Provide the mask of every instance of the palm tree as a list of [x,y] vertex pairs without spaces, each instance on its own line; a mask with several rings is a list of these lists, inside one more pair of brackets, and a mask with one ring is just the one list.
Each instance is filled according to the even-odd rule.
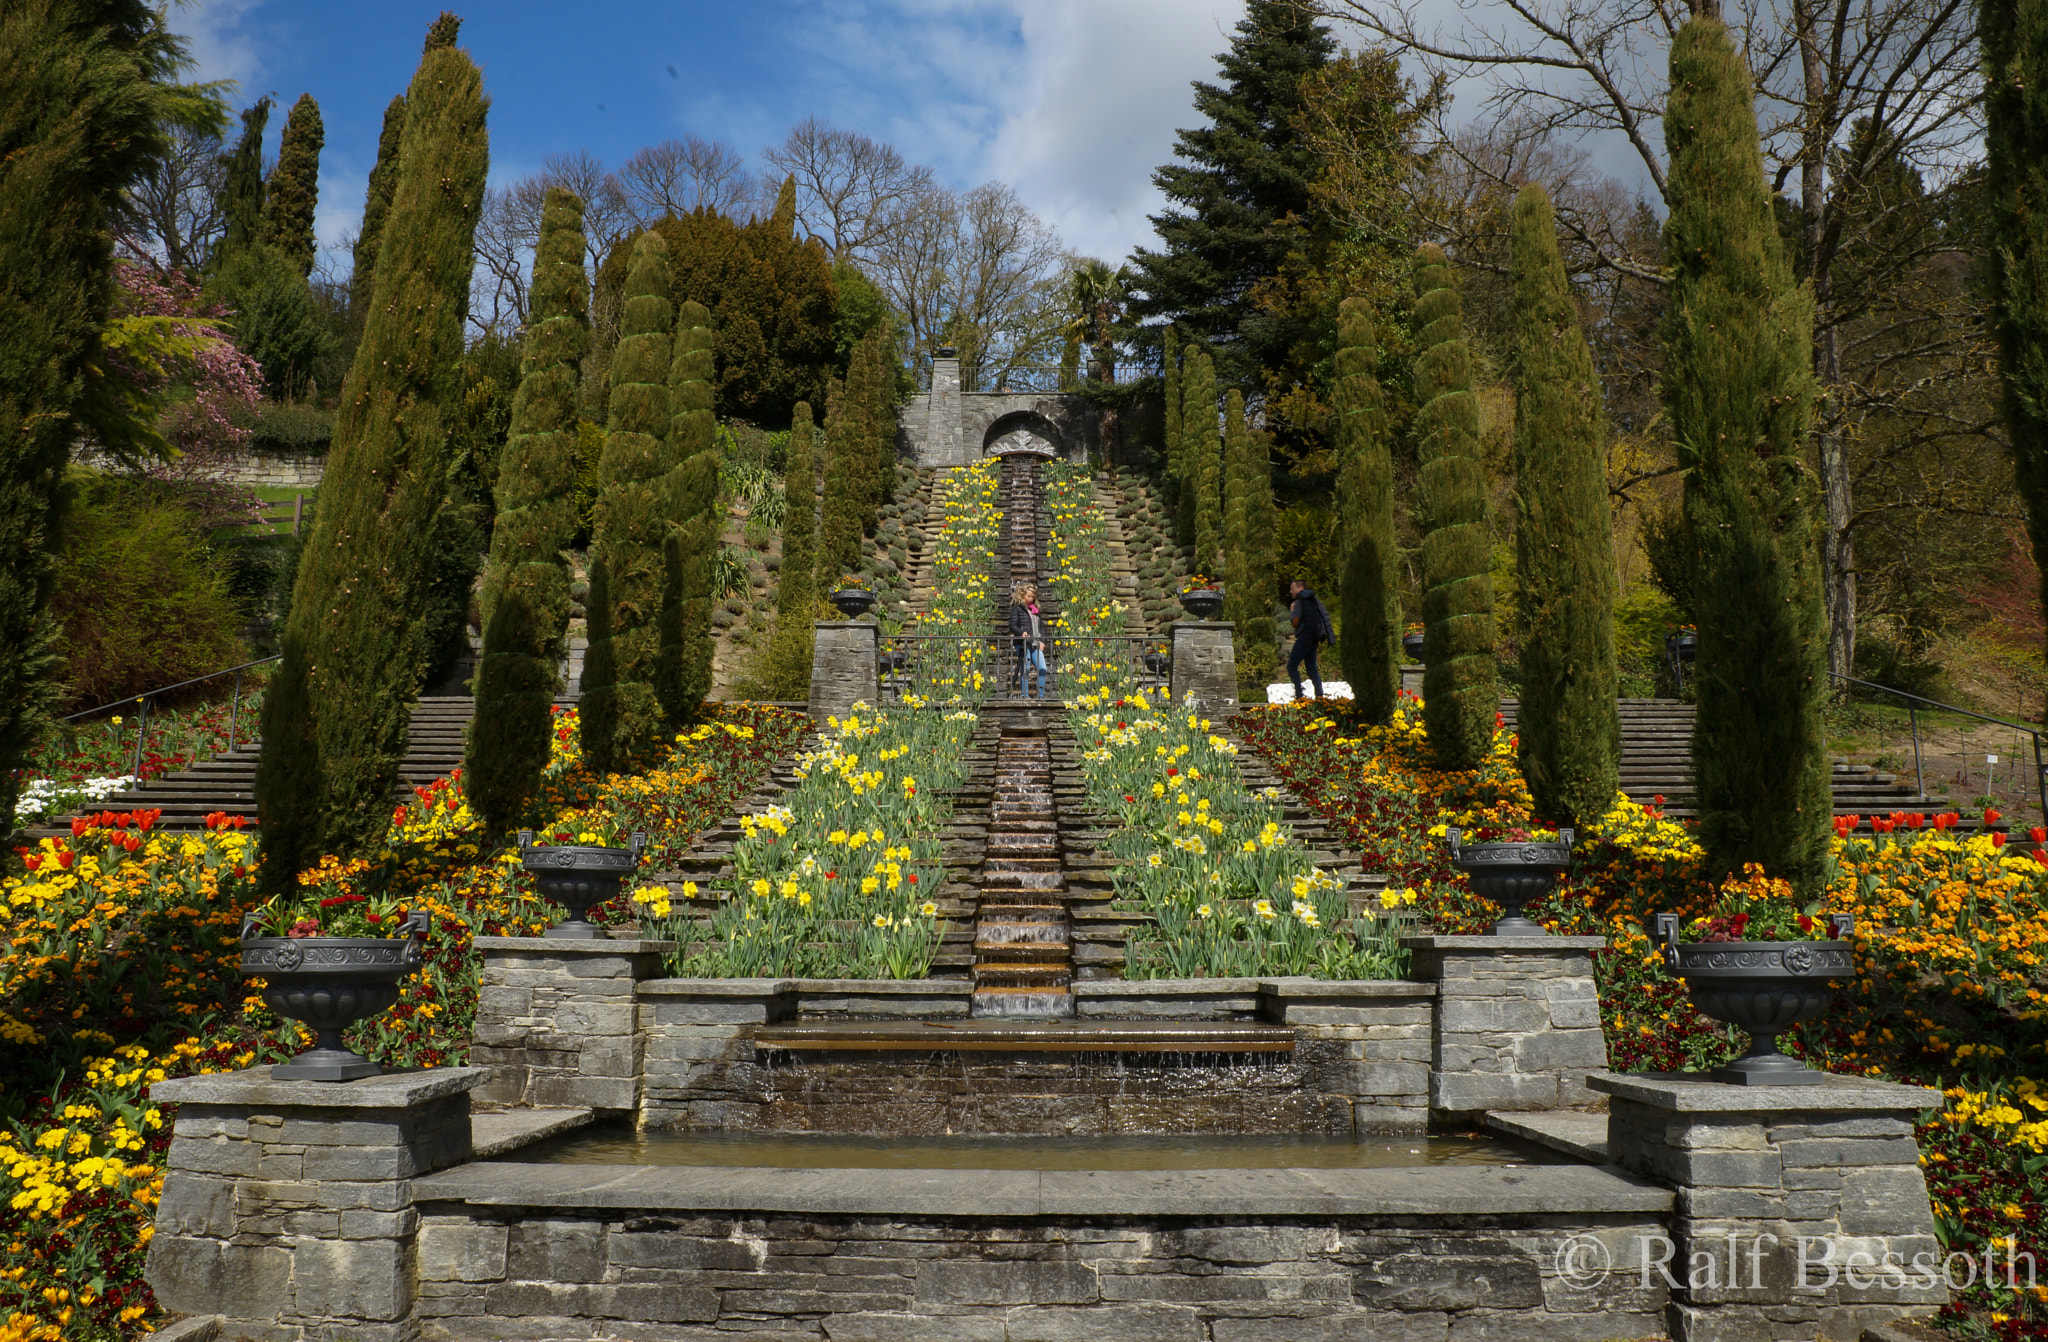
[[1089,258],[1078,262],[1069,279],[1069,316],[1062,329],[1071,349],[1083,343],[1092,347],[1093,361],[1091,379],[1100,383],[1113,383],[1116,359],[1114,332],[1125,302],[1130,275],[1128,267],[1111,268],[1099,259]]

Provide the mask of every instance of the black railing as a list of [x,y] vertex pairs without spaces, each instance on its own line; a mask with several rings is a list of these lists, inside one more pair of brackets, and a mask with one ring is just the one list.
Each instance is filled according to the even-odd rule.
[[1923,706],[2010,728],[2031,737],[2036,761],[2037,798],[2042,808],[2044,822],[2048,822],[2048,757],[2044,757],[2043,732],[2025,725],[1898,690],[1891,687],[1830,671],[1833,680],[1890,695],[1906,701],[1913,744],[1916,776],[1916,793],[1924,797],[1925,791],[1922,749],[1917,720],[1918,707]]
[[251,668],[280,660],[282,653],[236,665],[69,715],[58,721],[67,723],[139,704],[135,752],[130,774],[135,780],[133,787],[138,790],[145,784],[139,769],[146,744],[149,711],[152,703],[157,697],[207,682],[230,674],[234,675],[229,736],[227,751],[235,750],[239,721],[239,706],[244,672]]

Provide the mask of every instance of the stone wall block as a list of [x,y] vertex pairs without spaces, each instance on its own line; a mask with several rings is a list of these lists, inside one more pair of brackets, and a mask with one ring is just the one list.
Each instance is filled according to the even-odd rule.
[[507,1246],[506,1275],[511,1278],[561,1282],[596,1282],[603,1278],[606,1259],[605,1227],[584,1221],[529,1219],[510,1226]]
[[412,1305],[413,1247],[410,1241],[380,1240],[305,1239],[293,1245],[296,1314],[311,1318],[344,1318],[399,1322],[409,1314]]
[[1103,1298],[1102,1285],[1094,1268],[1073,1262],[979,1262],[962,1260],[927,1263],[916,1274],[916,1299],[920,1305],[1086,1304]]
[[503,1279],[507,1268],[509,1229],[506,1225],[437,1218],[422,1225],[418,1242],[418,1265],[422,1281],[487,1282]]
[[168,1234],[154,1235],[148,1249],[146,1273],[159,1304],[174,1314],[195,1315],[219,1314],[237,1320],[272,1320],[286,1311],[291,1304],[293,1255],[289,1249],[272,1245],[238,1245],[214,1239]]

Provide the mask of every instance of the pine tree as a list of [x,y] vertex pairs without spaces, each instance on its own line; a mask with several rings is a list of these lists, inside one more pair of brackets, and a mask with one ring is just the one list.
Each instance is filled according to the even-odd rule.
[[1183,431],[1182,408],[1182,377],[1177,329],[1169,325],[1163,336],[1164,362],[1163,385],[1163,451],[1165,477],[1170,480],[1178,480]]
[[213,253],[209,268],[218,271],[228,258],[257,244],[262,238],[265,192],[262,169],[263,141],[272,100],[265,95],[241,113],[242,131],[233,150],[223,158],[224,176],[219,200],[225,230]]
[[851,576],[858,568],[861,538],[859,482],[851,449],[847,387],[836,377],[828,383],[826,416],[824,421],[825,469],[817,557],[817,588],[821,596],[837,589],[843,576]]
[[165,94],[178,53],[144,0],[19,0],[0,9],[0,224],[0,556],[0,784],[0,816],[14,816],[21,766],[41,735],[55,687],[50,603],[56,494],[91,391],[86,371],[97,359],[113,293],[113,223],[125,189],[143,176],[161,151],[170,111]]
[[612,362],[608,435],[599,467],[598,493],[589,562],[589,639],[583,683],[581,734],[586,759],[600,774],[630,765],[656,738],[664,719],[655,689],[661,607],[666,589],[666,538],[671,525],[666,477],[672,468],[670,372],[674,320],[666,242],[652,229],[635,237],[621,320],[621,337]]
[[309,274],[316,256],[315,213],[317,204],[319,159],[324,142],[324,130],[318,105],[309,94],[302,94],[290,110],[282,138],[278,161],[267,183],[264,210],[264,239],[303,276]]
[[370,319],[344,385],[318,511],[298,571],[283,641],[283,661],[265,698],[257,794],[264,831],[262,882],[272,892],[288,889],[296,873],[323,853],[355,855],[376,841],[389,824],[391,799],[425,660],[423,626],[448,471],[448,436],[459,407],[466,301],[488,162],[485,98],[478,70],[465,54],[451,46],[423,57],[408,94],[410,117],[381,258],[379,286],[389,299]]
[[815,456],[811,406],[799,401],[792,420],[785,478],[785,509],[777,593],[778,619],[808,618],[817,594],[815,546],[817,533]]
[[1695,17],[1674,39],[1665,133],[1671,162],[1664,252],[1674,265],[1661,332],[1665,356],[1664,403],[1686,477],[1684,517],[1692,554],[1699,645],[1695,676],[1698,706],[1693,741],[1694,795],[1710,869],[1718,875],[1751,861],[1811,892],[1821,875],[1830,829],[1830,784],[1822,726],[1826,631],[1818,569],[1814,479],[1802,455],[1813,403],[1810,294],[1796,280],[1780,239],[1755,127],[1750,77],[1720,21]]
[[2048,584],[2048,19],[2039,0],[1979,0],[1979,28],[1987,73],[1985,198],[1990,245],[1984,249],[1990,272],[1992,323],[2003,381],[2002,407],[2037,564]]
[[1192,451],[1188,479],[1192,489],[1183,489],[1184,504],[1190,508],[1194,519],[1195,550],[1192,570],[1216,579],[1221,576],[1223,534],[1221,511],[1221,447],[1216,409],[1216,367],[1205,350],[1184,390],[1184,416],[1194,421],[1187,431]]
[[351,326],[359,331],[366,320],[373,299],[375,274],[384,225],[395,189],[402,138],[406,120],[406,96],[402,93],[394,97],[385,109],[376,160],[369,175],[362,224],[353,251],[353,269],[350,281],[349,312]]
[[1339,538],[1341,547],[1340,623],[1342,632],[1339,658],[1357,707],[1370,723],[1390,723],[1400,688],[1401,646],[1400,568],[1395,526],[1393,475],[1387,420],[1374,370],[1378,355],[1369,301],[1353,296],[1341,304],[1338,324],[1337,383],[1333,399],[1337,417]]
[[1170,317],[1212,352],[1222,384],[1256,386],[1260,369],[1277,366],[1305,336],[1300,320],[1255,309],[1242,298],[1255,283],[1281,272],[1291,241],[1283,221],[1312,213],[1311,187],[1322,166],[1300,128],[1304,77],[1329,63],[1337,46],[1313,7],[1298,0],[1251,0],[1220,63],[1223,83],[1195,83],[1195,107],[1208,124],[1177,132],[1174,162],[1155,171],[1154,180],[1166,197],[1167,209],[1151,218],[1163,250],[1137,250],[1130,314],[1141,322]]
[[497,516],[480,600],[484,645],[475,680],[476,713],[466,754],[466,785],[472,806],[492,835],[513,830],[545,771],[552,745],[551,715],[570,610],[568,549],[576,533],[578,367],[590,344],[581,200],[558,186],[546,195],[532,283],[532,311],[523,351],[521,377],[496,484]]
[[666,540],[660,664],[655,684],[671,727],[692,719],[711,688],[713,651],[710,583],[722,530],[718,508],[718,452],[713,409],[714,354],[710,312],[692,300],[679,308],[670,380],[672,457],[677,463],[670,473],[668,514],[673,524]]
[[1520,761],[1539,817],[1556,822],[1591,823],[1607,813],[1617,790],[1620,743],[1613,614],[1616,590],[1600,384],[1578,320],[1558,243],[1550,200],[1541,186],[1531,183],[1516,198],[1512,219],[1512,266],[1516,344],[1516,528],[1521,641],[1518,728]]
[[1471,356],[1462,331],[1462,305],[1443,249],[1429,243],[1417,251],[1415,322],[1418,350],[1414,368],[1421,461],[1419,491],[1424,517],[1422,549],[1427,658],[1423,693],[1426,731],[1439,764],[1448,769],[1476,770],[1490,752],[1498,705],[1487,480],[1480,450],[1477,400],[1471,389]]

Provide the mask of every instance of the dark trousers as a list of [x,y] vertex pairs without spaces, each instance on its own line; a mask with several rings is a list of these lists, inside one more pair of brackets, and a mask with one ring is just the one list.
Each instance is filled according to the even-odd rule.
[[1297,636],[1294,642],[1286,664],[1288,673],[1298,698],[1302,694],[1301,667],[1305,660],[1308,675],[1318,699],[1322,698],[1324,693],[1317,660],[1318,639]]

